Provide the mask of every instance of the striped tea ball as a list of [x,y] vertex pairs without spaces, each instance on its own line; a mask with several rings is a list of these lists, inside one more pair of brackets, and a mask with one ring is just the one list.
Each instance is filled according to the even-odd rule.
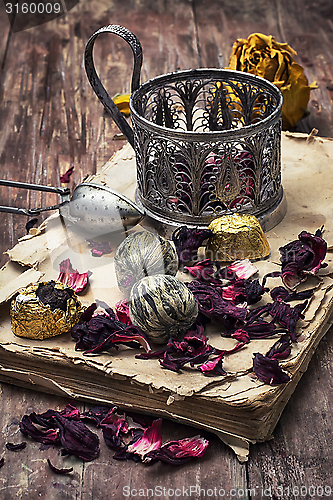
[[172,242],[160,236],[148,231],[141,231],[130,234],[118,247],[115,254],[114,261],[115,271],[119,290],[128,297],[131,289],[134,284],[145,276],[150,276],[158,274],[165,274],[175,276],[178,269],[178,257],[176,251]]
[[158,344],[168,343],[169,338],[173,337],[177,338],[181,333],[186,333],[195,321],[198,314],[198,307],[197,302],[192,293],[183,282],[174,277],[166,275],[155,275],[146,277],[137,282],[133,287],[131,293],[129,306],[131,319],[133,324],[141,328],[151,342]]

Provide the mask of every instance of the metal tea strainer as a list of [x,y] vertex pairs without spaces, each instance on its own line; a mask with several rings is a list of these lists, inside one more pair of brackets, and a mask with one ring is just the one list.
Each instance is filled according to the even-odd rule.
[[141,221],[145,214],[132,200],[104,185],[92,183],[82,183],[77,186],[71,197],[69,188],[46,186],[7,180],[0,180],[0,185],[55,193],[61,195],[62,199],[61,203],[47,207],[28,209],[3,206],[0,206],[0,212],[4,212],[24,215],[29,216],[39,215],[41,212],[58,209],[61,215],[73,228],[73,229],[91,236],[98,236],[110,233],[125,231],[135,226]]

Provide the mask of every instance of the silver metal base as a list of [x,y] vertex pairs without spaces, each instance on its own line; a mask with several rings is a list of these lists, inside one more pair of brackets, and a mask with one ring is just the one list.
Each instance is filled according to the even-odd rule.
[[[147,214],[139,224],[149,230],[155,231],[160,235],[168,239],[171,239],[173,232],[178,228],[185,225],[189,228],[199,228],[204,229],[209,226],[206,224],[188,224],[184,222],[183,223],[172,221],[161,216],[153,213],[143,207],[136,192],[136,204]],[[280,223],[286,214],[287,210],[287,199],[282,191],[282,196],[275,205],[268,211],[257,216],[257,218],[264,232],[266,232],[270,230]]]

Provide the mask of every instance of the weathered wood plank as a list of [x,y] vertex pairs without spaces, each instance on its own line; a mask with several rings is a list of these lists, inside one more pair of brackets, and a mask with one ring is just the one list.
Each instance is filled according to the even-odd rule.
[[[27,390],[6,384],[1,384],[0,413],[0,426],[2,430],[0,434],[0,442],[1,458],[4,458],[4,464],[1,470],[0,497],[7,500],[39,498],[43,500],[52,499],[60,500],[65,498],[70,500],[80,498],[82,494],[82,483],[83,469],[82,460],[72,457],[60,457],[60,448],[35,442],[22,434],[19,428],[19,422],[24,414],[30,414],[33,410],[40,414],[49,408],[62,409],[68,402],[62,398]],[[73,467],[73,472],[69,475],[58,475],[53,473],[46,462],[48,458],[56,467]],[[6,449],[6,443],[18,444],[24,441],[28,444],[24,450],[14,452]]]
[[[59,186],[59,174],[74,166],[70,185],[73,189],[86,175],[95,172],[124,142],[112,141],[117,128],[103,110],[87,80],[82,63],[84,48],[89,36],[102,25],[117,23],[125,25],[139,36],[144,52],[143,81],[172,70],[204,66],[222,67],[227,64],[233,41],[256,31],[274,35],[278,41],[287,41],[298,53],[298,59],[305,68],[309,81],[316,80],[320,88],[312,92],[309,107],[311,115],[298,126],[302,130],[319,129],[319,135],[333,136],[332,99],[332,4],[282,0],[249,2],[201,0],[185,1],[95,0],[91,2],[80,2],[66,17],[11,36],[3,67],[0,134],[1,176]],[[333,487],[331,476],[332,414],[329,398],[332,388],[332,357],[333,343],[329,332],[321,343],[295,393],[289,402],[276,429],[273,441],[252,447],[248,466],[239,464],[230,450],[215,437],[211,437],[211,445],[203,459],[176,469],[158,463],[149,468],[133,462],[117,462],[112,459],[112,452],[102,442],[100,458],[84,466],[75,458],[65,460],[75,468],[72,476],[53,476],[45,461],[48,456],[58,466],[63,460],[56,449],[44,447],[29,440],[26,450],[16,453],[5,450],[5,442],[22,440],[17,423],[24,413],[41,412],[49,408],[61,408],[68,402],[61,398],[1,384],[1,449],[6,462],[1,471],[0,494],[8,500],[16,498],[88,499],[108,497],[122,499],[124,485],[135,489],[159,486],[169,488],[198,486],[204,489],[223,487],[227,493],[232,487],[245,490],[243,498],[250,498],[246,488],[255,488],[258,499],[262,488],[282,486]],[[125,43],[110,35],[96,42],[96,66],[110,94],[129,91],[132,66],[132,53]],[[26,218],[3,214],[0,219],[1,251],[11,247],[25,232]],[[1,202],[23,205],[55,202],[53,198],[1,188]],[[194,429],[168,422],[164,426],[164,439],[175,439],[196,433]],[[2,62],[8,40],[9,24],[6,16],[0,16],[0,57]],[[286,493],[283,498],[298,498]],[[1,2],[0,13],[4,13],[4,6]],[[1,265],[7,259],[1,256]]]
[[332,108],[333,85],[332,60],[333,46],[332,23],[332,5],[314,3],[309,0],[292,2],[286,0],[249,2],[239,2],[235,5],[234,1],[218,2],[211,0],[194,0],[194,4],[198,29],[199,49],[203,66],[212,67],[226,67],[228,63],[233,43],[239,38],[247,38],[251,33],[258,32],[274,36],[277,41],[287,43],[297,51],[296,59],[305,69],[305,73],[310,83],[317,81],[318,89],[311,91],[308,109],[309,115],[298,123],[295,130],[309,133],[314,128],[318,129],[320,135],[326,137],[332,137],[333,133]]
[[287,405],[278,424],[274,433],[274,439],[268,442],[254,445],[250,452],[250,458],[248,466],[249,487],[253,488],[257,487],[265,489],[280,498],[291,500],[299,498],[318,498],[322,496],[333,497],[332,459],[330,451],[333,445],[333,431],[331,423],[333,418],[333,411],[329,396],[332,391],[332,379],[333,367],[332,363],[333,343],[332,328],[322,340],[298,386]]
[[[95,173],[125,141],[112,141],[114,135],[119,131],[109,116],[104,113],[102,106],[88,83],[82,61],[85,45],[89,37],[97,28],[110,23],[123,24],[137,34],[144,48],[143,80],[179,68],[197,67],[197,58],[192,10],[187,2],[160,2],[150,5],[133,2],[132,8],[118,0],[111,2],[98,2],[80,4],[67,15],[65,21],[61,18],[27,31],[16,33],[12,36],[4,66],[4,94],[0,109],[3,118],[1,128],[2,174],[7,178],[43,184],[60,185],[59,176],[71,166],[75,166],[70,185],[72,189],[88,174]],[[106,34],[96,41],[95,55],[97,69],[104,84],[111,96],[118,92],[129,92],[132,68],[132,53],[126,43],[118,37]],[[55,204],[54,196],[14,189],[1,188],[3,204],[32,207]],[[1,244],[2,251],[12,246],[19,236],[24,236],[27,219],[23,216],[9,214],[1,217],[0,228],[5,236]],[[153,28],[147,31],[145,22]],[[7,259],[2,255],[1,264]]]

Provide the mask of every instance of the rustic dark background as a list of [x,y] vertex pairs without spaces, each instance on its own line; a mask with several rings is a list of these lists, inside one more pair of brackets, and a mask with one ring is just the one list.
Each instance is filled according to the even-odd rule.
[[[201,67],[223,67],[227,65],[233,42],[240,37],[245,38],[253,32],[271,34],[280,42],[288,42],[298,53],[297,60],[304,66],[309,82],[317,81],[318,88],[312,91],[308,108],[310,113],[295,129],[306,133],[315,128],[322,137],[333,137],[333,3],[328,0],[161,0],[82,0],[67,15],[26,31],[12,33],[4,4],[0,2],[0,164],[2,178],[53,185],[60,185],[59,175],[73,165],[74,171],[69,185],[71,190],[88,175],[97,171],[125,142],[112,139],[119,131],[104,111],[88,83],[83,66],[83,53],[88,38],[98,28],[107,24],[122,24],[134,32],[141,41],[144,53],[143,80],[174,70]],[[58,465],[63,461],[56,450],[29,441],[26,450],[17,453],[5,451],[5,443],[22,441],[17,421],[26,413],[64,407],[66,400],[1,383],[0,416],[0,456],[5,456],[5,464],[0,471],[0,499],[122,499],[122,487],[142,488],[160,486],[168,488],[196,485],[206,488],[241,488],[245,493],[236,497],[244,499],[265,498],[299,499],[320,498],[320,487],[333,487],[331,450],[333,446],[332,416],[332,361],[333,339],[330,331],[322,341],[298,387],[288,404],[274,433],[274,440],[252,446],[249,463],[239,464],[231,450],[215,437],[211,437],[211,444],[204,458],[176,469],[159,463],[149,467],[131,462],[115,462],[112,453],[104,446],[98,459],[86,465],[74,458],[66,460],[76,468],[71,476],[55,476],[44,461],[49,457]],[[118,38],[105,34],[95,43],[95,55],[98,71],[109,93],[129,92],[133,57],[128,46]],[[26,233],[27,217],[1,213],[0,222],[1,266],[8,260],[4,252]],[[1,204],[28,207],[55,203],[54,196],[15,189],[0,188]],[[164,426],[165,438],[175,439],[196,433],[194,429],[166,422]],[[270,487],[276,496],[263,496],[261,489]],[[284,486],[283,495],[278,496],[277,486]]]

